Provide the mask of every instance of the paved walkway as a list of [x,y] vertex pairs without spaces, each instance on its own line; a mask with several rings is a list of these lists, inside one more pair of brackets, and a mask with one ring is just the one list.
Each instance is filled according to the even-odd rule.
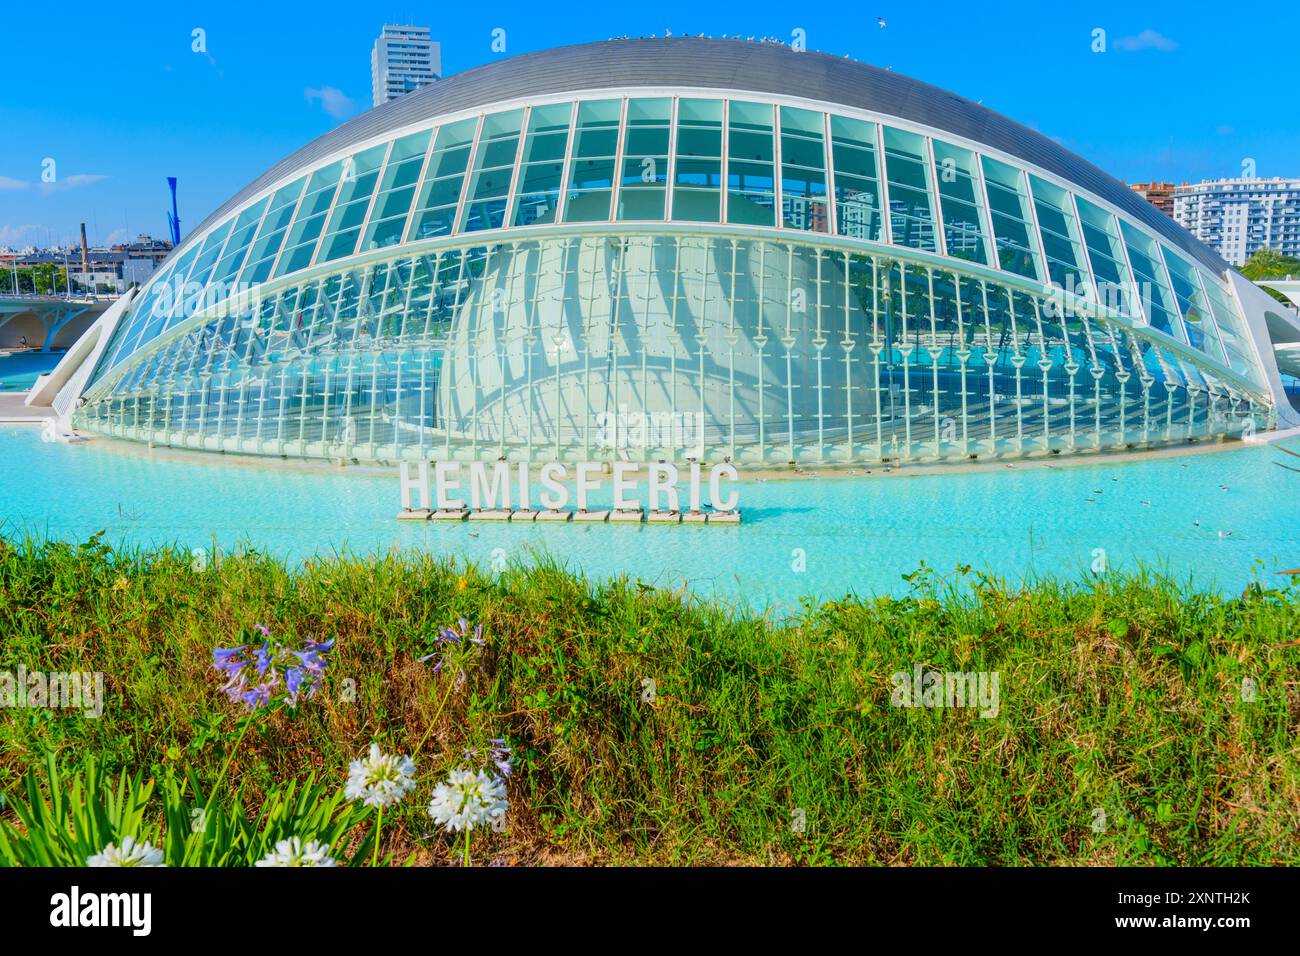
[[26,393],[7,393],[0,393],[0,423],[37,423],[55,416],[52,408],[37,408],[29,407],[24,404]]

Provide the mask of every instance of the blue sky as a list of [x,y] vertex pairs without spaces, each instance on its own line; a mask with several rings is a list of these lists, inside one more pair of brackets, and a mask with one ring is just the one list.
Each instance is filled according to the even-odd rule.
[[[1275,3],[1264,18],[1250,7],[1192,2],[993,3],[829,2],[797,5],[759,0],[721,5],[665,0],[655,4],[419,3],[313,3],[111,4],[74,2],[55,5],[9,4],[0,33],[0,245],[69,240],[84,219],[94,243],[146,232],[166,236],[167,175],[179,176],[182,222],[191,226],[265,168],[370,103],[369,51],[384,21],[429,24],[443,44],[444,71],[455,72],[499,58],[490,48],[494,28],[506,30],[507,55],[617,35],[710,34],[789,36],[797,27],[806,31],[809,47],[874,63],[947,88],[1038,129],[1123,179],[1193,179],[1240,174],[1244,160],[1254,159],[1259,175],[1300,175],[1300,116],[1295,109],[1294,63],[1280,53],[1279,37],[1300,35],[1300,7]],[[207,55],[192,52],[192,29],[206,30]],[[1108,52],[1092,53],[1092,31],[1105,29]],[[42,184],[42,162],[55,160],[56,183]]]

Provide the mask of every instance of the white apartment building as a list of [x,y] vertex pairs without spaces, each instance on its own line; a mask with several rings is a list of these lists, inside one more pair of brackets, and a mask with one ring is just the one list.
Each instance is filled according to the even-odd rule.
[[441,58],[440,43],[431,40],[430,28],[406,25],[385,25],[372,48],[372,75],[373,105],[378,106],[400,96],[430,84],[441,78]]
[[1180,186],[1174,193],[1174,220],[1203,243],[1211,247],[1230,264],[1240,266],[1257,251],[1268,248],[1286,255],[1300,257],[1300,179],[1271,178],[1267,179],[1221,179]]

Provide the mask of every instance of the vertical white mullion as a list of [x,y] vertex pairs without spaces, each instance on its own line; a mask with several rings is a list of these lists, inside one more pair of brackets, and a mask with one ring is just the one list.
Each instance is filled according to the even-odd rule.
[[[572,105],[572,109],[567,140],[559,194],[557,201],[555,223],[563,223],[567,214],[568,196],[572,180],[572,168],[575,157],[578,119],[581,103],[575,100]],[[558,437],[559,423],[557,416],[556,427]],[[557,445],[557,461],[558,457],[558,443]]]
[[931,205],[931,219],[936,238],[935,242],[936,252],[945,258],[948,256],[944,218],[938,185],[932,141],[930,136],[922,136],[925,160],[924,165]]
[[1093,300],[1096,305],[1096,309],[1100,312],[1104,305],[1101,295],[1096,273],[1091,258],[1091,252],[1088,246],[1076,195],[1069,189],[1064,191],[1069,200],[1070,210],[1073,214],[1078,232],[1079,245],[1083,260],[1083,264],[1087,271],[1087,277],[1090,283],[1093,294]]
[[625,154],[626,135],[628,126],[629,97],[625,96],[621,98],[619,127],[611,187],[611,199],[609,215],[607,221],[612,223],[618,219],[618,205],[620,200]]
[[987,181],[983,173],[982,154],[971,150],[972,162],[972,185],[976,196],[977,214],[980,218],[986,258],[989,268],[1002,272],[998,253],[997,242],[993,227],[991,203],[989,198]]
[[376,179],[368,201],[366,213],[361,222],[353,255],[363,251],[360,247],[361,243],[365,236],[375,209],[380,192],[383,179],[390,161],[396,140],[392,140],[388,144],[383,161],[377,171]]
[[437,138],[441,125],[436,125],[430,128],[430,137],[419,176],[416,181],[411,204],[404,227],[400,243],[405,244],[411,241],[411,232],[419,212],[419,205],[422,193],[427,182],[432,163]]
[[1163,245],[1153,237],[1150,238],[1157,251],[1157,257],[1159,266],[1162,271],[1168,292],[1172,301],[1174,318],[1182,332],[1183,342],[1189,346],[1195,348],[1191,343],[1187,328],[1172,280],[1172,274],[1168,267],[1164,252]]
[[721,101],[722,111],[719,167],[720,175],[719,189],[720,191],[719,222],[725,224],[728,220],[728,206],[729,144],[730,100],[724,97]]
[[502,228],[509,228],[513,219],[514,205],[517,200],[517,194],[520,183],[525,145],[528,138],[529,124],[531,120],[532,105],[526,105],[521,120],[519,139],[511,172],[511,180],[507,192],[503,218]]
[[772,103],[773,155],[775,218],[775,225],[777,229],[784,229],[784,200],[782,154],[781,146],[782,134],[780,119],[780,106]]
[[668,168],[665,186],[665,221],[673,221],[675,212],[675,179],[677,160],[677,150],[680,97],[673,95],[671,104],[668,151]]
[[884,126],[880,123],[875,123],[877,165],[879,173],[878,180],[880,192],[882,225],[881,240],[884,244],[893,245],[892,228],[892,212],[889,195],[887,158],[884,142]]
[[1020,170],[1021,179],[1024,190],[1024,198],[1028,211],[1028,223],[1032,228],[1033,236],[1031,240],[1032,248],[1038,260],[1038,270],[1039,280],[1043,285],[1050,286],[1051,281],[1046,252],[1037,215],[1035,200],[1033,195],[1028,170]]
[[472,184],[473,186],[478,167],[479,153],[482,147],[481,141],[487,113],[479,113],[474,138],[467,163],[452,225],[448,235],[459,235],[462,230],[462,220]]
[[835,236],[839,234],[838,227],[838,216],[835,187],[834,168],[834,155],[830,114],[823,112],[823,127],[826,187],[827,193],[827,219],[828,235]]

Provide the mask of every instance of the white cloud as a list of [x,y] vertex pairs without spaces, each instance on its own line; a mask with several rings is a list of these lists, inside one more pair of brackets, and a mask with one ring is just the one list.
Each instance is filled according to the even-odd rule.
[[313,105],[318,101],[326,113],[334,119],[343,119],[356,111],[356,102],[336,87],[325,86],[320,88],[305,88],[304,93],[305,98],[309,105]]
[[25,181],[5,176],[0,176],[0,190],[12,190],[25,189],[29,184]]
[[49,227],[37,224],[28,223],[19,225],[0,224],[0,245],[15,246],[22,246],[28,244],[43,244],[45,236],[50,232]]
[[1156,50],[1162,52],[1168,52],[1178,49],[1178,43],[1151,29],[1146,29],[1133,36],[1122,37],[1116,40],[1114,44],[1115,48],[1124,52],[1136,52],[1146,50]]
[[38,184],[39,190],[44,194],[66,191],[98,183],[108,179],[108,175],[96,174],[75,174],[68,176],[58,176],[54,182],[42,182]]

